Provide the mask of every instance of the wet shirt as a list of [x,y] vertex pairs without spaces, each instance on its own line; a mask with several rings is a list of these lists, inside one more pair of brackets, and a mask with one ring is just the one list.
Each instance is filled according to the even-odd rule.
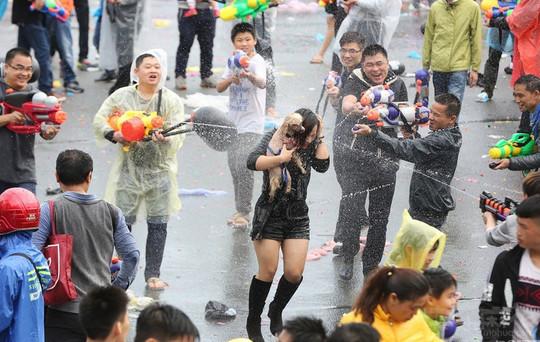
[[[266,90],[258,88],[250,81],[246,78],[241,78],[239,85],[232,83],[229,88],[230,92],[229,97],[229,117],[235,124],[239,134],[246,133],[252,133],[263,134],[264,130]],[[255,54],[249,61],[248,71],[256,75],[257,78],[266,79],[266,64],[263,58],[259,54]],[[235,71],[231,69],[227,65],[222,78],[225,79],[232,77]]]
[[537,295],[540,290],[540,268],[534,265],[530,257],[529,250],[525,250],[521,259],[519,270],[519,274],[517,288],[514,299],[515,303],[515,313],[513,335],[513,339],[517,341],[530,340],[535,340],[540,320],[540,299]]
[[[0,167],[0,181],[10,183],[16,184],[28,182],[36,182],[34,149],[35,139],[35,134],[18,134],[11,131],[5,125],[0,128],[0,160],[2,160],[2,167]],[[6,91],[9,87],[6,83],[0,80],[0,101],[4,98]],[[25,90],[31,90],[30,86]]]

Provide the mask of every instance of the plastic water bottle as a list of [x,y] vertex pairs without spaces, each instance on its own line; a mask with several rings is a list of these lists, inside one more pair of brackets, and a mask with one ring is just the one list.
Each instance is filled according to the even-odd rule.
[[489,101],[490,100],[487,93],[484,91],[481,92],[481,93],[477,95],[477,102],[480,102],[485,103]]

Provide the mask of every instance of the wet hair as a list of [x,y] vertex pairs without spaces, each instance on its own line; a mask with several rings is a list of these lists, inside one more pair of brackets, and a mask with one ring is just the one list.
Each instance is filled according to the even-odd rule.
[[129,299],[125,292],[119,288],[111,286],[99,287],[93,289],[84,296],[80,304],[79,313],[79,318],[83,329],[86,335],[92,339],[105,339],[110,333],[115,323],[123,319],[127,312],[127,306]]
[[60,182],[66,185],[76,185],[84,183],[90,172],[93,172],[93,161],[91,157],[88,153],[74,149],[69,150],[65,150],[58,155],[56,162],[56,172]]
[[250,33],[255,40],[256,38],[255,30],[253,26],[254,25],[252,25],[248,23],[238,23],[232,28],[231,33],[231,41],[234,42],[236,36],[241,33]]
[[351,43],[355,43],[359,46],[360,50],[362,50],[365,44],[365,39],[363,35],[361,33],[353,31],[348,31],[350,32],[345,32],[342,36],[339,42],[339,43],[341,47],[347,44]]
[[425,277],[419,272],[415,270],[406,268],[397,268],[393,266],[387,266],[379,269],[371,274],[367,280],[360,294],[357,298],[353,306],[353,310],[362,315],[362,320],[367,323],[372,324],[374,320],[374,312],[377,306],[386,300],[390,294],[395,293],[399,301],[408,301],[417,299],[429,293],[429,285]]
[[440,267],[435,268],[430,268],[426,269],[423,273],[429,284],[430,288],[430,295],[436,298],[440,298],[443,292],[453,286],[457,288],[457,282],[454,276],[447,271]]
[[522,183],[522,187],[523,193],[527,195],[529,197],[535,195],[540,194],[540,172],[536,171],[537,172],[530,172],[524,179]]
[[318,117],[314,112],[309,109],[305,108],[300,108],[294,112],[300,114],[303,118],[302,126],[305,128],[304,132],[300,134],[298,138],[298,142],[299,146],[303,146],[307,138],[315,127],[318,127],[320,123]]
[[314,318],[301,316],[285,322],[283,328],[292,338],[292,342],[324,342],[326,339],[326,332],[322,320]]
[[380,342],[380,334],[373,328],[367,324],[363,323],[353,323],[337,327],[330,335],[325,342]]
[[526,74],[518,78],[515,83],[514,86],[520,84],[520,85],[524,85],[526,90],[529,92],[540,91],[540,78],[534,75],[530,74]]
[[33,58],[32,57],[30,53],[27,49],[19,47],[15,47],[17,48],[13,48],[8,51],[5,56],[5,62],[6,64],[11,63],[14,58],[18,55],[21,55],[29,58]]
[[435,102],[436,102],[447,107],[446,112],[447,116],[451,117],[449,116],[455,115],[457,119],[459,116],[461,108],[461,102],[458,97],[457,97],[453,94],[448,93],[444,93],[439,95],[435,97]]
[[142,311],[137,319],[136,328],[136,334],[134,342],[143,342],[150,338],[154,338],[160,341],[167,341],[173,339],[187,337],[192,337],[197,341],[199,338],[199,332],[197,328],[186,314],[173,306],[157,302],[151,304]]
[[371,44],[373,45],[369,45],[363,49],[362,54],[362,63],[366,57],[369,57],[374,56],[378,54],[382,54],[385,58],[386,59],[388,59],[388,54],[385,48],[382,46],[378,44]]
[[531,196],[521,202],[514,213],[520,218],[526,218],[531,219],[540,220],[540,193],[535,195]]
[[157,58],[153,55],[148,53],[144,53],[142,54],[136,58],[135,65],[136,69],[137,67],[138,69],[143,62],[145,58],[149,58],[149,57],[153,58]]
[[438,248],[440,244],[439,240],[436,240],[436,241],[433,245],[431,249],[430,248],[429,252],[435,252]]

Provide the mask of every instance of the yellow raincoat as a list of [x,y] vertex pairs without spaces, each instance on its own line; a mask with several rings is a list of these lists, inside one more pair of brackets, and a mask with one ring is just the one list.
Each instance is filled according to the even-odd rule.
[[388,258],[385,263],[387,265],[393,265],[397,267],[411,268],[422,272],[428,254],[438,240],[439,245],[435,253],[435,257],[429,267],[438,267],[445,247],[446,239],[446,235],[437,229],[423,222],[412,219],[408,211],[404,209],[402,223],[395,240]]

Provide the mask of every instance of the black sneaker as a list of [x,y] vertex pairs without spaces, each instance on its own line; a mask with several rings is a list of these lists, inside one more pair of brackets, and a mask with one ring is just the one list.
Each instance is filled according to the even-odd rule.
[[117,78],[117,74],[116,71],[112,70],[105,70],[96,80],[95,78],[95,82],[110,82],[116,79]]
[[504,72],[508,75],[512,75],[513,72],[513,68],[509,66],[508,66],[504,68]]
[[65,91],[74,93],[79,94],[84,92],[84,89],[80,87],[78,82],[77,81],[73,81],[71,82],[65,86]]

